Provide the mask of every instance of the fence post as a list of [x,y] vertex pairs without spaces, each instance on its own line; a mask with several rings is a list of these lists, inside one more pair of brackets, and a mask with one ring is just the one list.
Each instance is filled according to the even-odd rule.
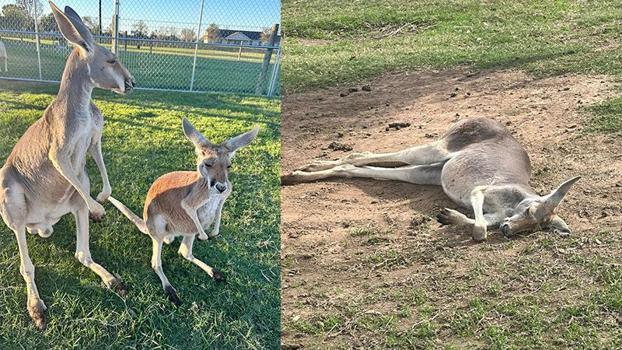
[[201,35],[201,28],[203,16],[204,6],[205,2],[204,0],[200,0],[201,2],[200,11],[200,15],[198,24],[197,29],[197,36],[195,42],[195,46],[193,62],[191,78],[190,85],[190,91],[193,91],[193,89],[195,78],[196,66],[198,51],[199,42]]
[[277,48],[277,53],[274,66],[273,69],[268,91],[268,97],[272,97],[274,96],[277,83],[279,75],[279,72],[281,60],[281,50]]
[[33,1],[34,9],[34,22],[35,32],[36,46],[38,65],[39,80],[42,80],[42,69],[40,51],[40,40],[38,26],[37,5],[37,1]]
[[103,31],[102,24],[102,0],[99,0],[99,6],[98,17],[99,27],[98,34],[100,38],[99,37],[99,42],[102,43],[102,29]]
[[111,47],[112,51],[114,54],[118,54],[118,38],[119,24],[118,26],[119,18],[119,0],[113,0],[113,8],[112,31],[112,43]]
[[278,34],[279,28],[279,24],[273,24],[272,29],[268,44],[269,46],[265,53],[263,62],[260,74],[256,84],[255,94],[260,96],[263,92],[263,88],[265,84],[270,63],[274,49],[273,48],[275,44]]

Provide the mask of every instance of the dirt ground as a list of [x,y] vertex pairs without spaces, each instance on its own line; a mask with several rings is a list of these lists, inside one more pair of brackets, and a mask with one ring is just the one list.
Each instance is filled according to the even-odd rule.
[[[519,301],[529,296],[546,328],[537,336],[547,345],[570,346],[566,338],[556,339],[566,322],[555,317],[568,307],[580,305],[601,292],[602,284],[590,266],[619,263],[621,257],[622,197],[622,141],[615,137],[586,131],[587,114],[580,109],[615,95],[615,82],[604,76],[564,76],[536,79],[519,70],[475,72],[456,70],[388,74],[368,83],[286,96],[283,103],[282,138],[283,150],[282,169],[283,175],[316,159],[336,159],[357,151],[393,151],[434,140],[456,121],[472,116],[486,116],[505,123],[527,150],[533,165],[532,187],[544,194],[574,175],[582,176],[557,211],[573,229],[572,237],[565,239],[543,232],[506,239],[494,230],[486,243],[472,243],[470,233],[438,224],[433,218],[442,207],[457,208],[438,187],[359,179],[332,179],[322,182],[282,187],[282,311],[284,348],[383,348],[392,346],[441,347],[449,344],[459,348],[487,347],[494,343],[491,326],[507,332],[508,342],[521,342],[513,337],[529,337],[530,328],[519,319],[496,309],[512,301],[519,314],[531,307]],[[620,327],[621,318],[605,311],[597,311],[588,322]],[[456,322],[472,314],[473,304],[483,303],[484,313],[477,322]],[[393,122],[411,123],[407,128],[386,128]],[[524,329],[523,334],[511,335],[513,328]]]

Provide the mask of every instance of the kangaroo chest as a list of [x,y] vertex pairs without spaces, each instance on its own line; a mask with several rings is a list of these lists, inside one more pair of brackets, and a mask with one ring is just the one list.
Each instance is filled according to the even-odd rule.
[[225,200],[227,196],[221,195],[222,196],[215,195],[210,197],[206,203],[197,210],[199,220],[201,223],[204,229],[207,229],[213,222],[218,212],[219,207]]

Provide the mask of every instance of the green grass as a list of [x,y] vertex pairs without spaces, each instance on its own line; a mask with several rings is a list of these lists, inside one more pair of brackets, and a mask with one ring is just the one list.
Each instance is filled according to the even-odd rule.
[[[25,284],[19,273],[19,259],[15,237],[3,223],[0,228],[0,349],[64,349],[76,347],[94,349],[156,348],[175,349],[275,349],[279,348],[280,326],[279,228],[280,218],[279,175],[280,139],[279,129],[280,105],[278,100],[230,95],[139,92],[122,97],[106,92],[95,92],[94,99],[106,118],[103,140],[104,154],[115,196],[137,212],[141,211],[145,195],[151,183],[162,174],[174,170],[193,169],[195,158],[191,144],[184,138],[180,125],[182,117],[187,117],[210,139],[217,142],[258,125],[262,127],[259,136],[252,144],[237,153],[230,176],[234,189],[224,208],[221,236],[215,240],[195,243],[195,256],[222,270],[227,278],[227,284],[216,284],[201,270],[176,254],[179,239],[163,251],[164,270],[184,303],[177,308],[165,298],[159,280],[150,267],[151,242],[109,204],[103,223],[91,225],[90,245],[94,260],[122,278],[129,288],[129,296],[122,298],[104,288],[99,278],[75,259],[75,222],[69,214],[56,225],[54,235],[47,240],[29,234],[28,244],[40,293],[48,308],[49,327],[43,334],[34,329],[26,310]],[[4,161],[20,135],[38,118],[56,93],[57,87],[0,81],[0,160]],[[99,192],[102,183],[93,162],[88,162],[93,196]]]
[[570,73],[599,73],[622,76],[622,48],[619,44],[620,34],[618,19],[622,17],[622,3],[612,0],[580,1],[480,1],[365,0],[345,2],[334,0],[283,0],[283,27],[286,37],[283,65],[283,83],[286,90],[291,92],[307,90],[363,80],[391,71],[433,68],[438,69],[466,65],[479,69],[520,68],[539,75]]
[[[121,61],[135,77],[138,87],[151,88],[188,90],[192,76],[193,56],[181,51],[174,54],[169,52],[149,53],[148,47],[140,51],[129,45],[127,51],[120,46],[119,55]],[[261,71],[262,59],[243,60],[239,61],[223,58],[218,58],[206,55],[201,55],[197,59],[193,90],[205,91],[254,94],[257,81]],[[39,79],[35,42],[31,41],[6,40],[5,44],[9,57],[8,72],[0,71],[0,77]],[[44,80],[59,81],[66,61],[67,52],[59,51],[52,46],[43,44],[41,48],[42,76]],[[274,66],[274,57],[266,75],[270,79]],[[264,91],[268,88],[269,79],[265,82]],[[279,93],[278,86],[275,93]]]
[[622,97],[618,97],[587,108],[585,109],[590,115],[590,131],[609,132],[617,132],[622,130]]
[[[233,47],[223,47],[219,49],[212,47],[202,47],[200,44],[197,54],[198,57],[209,58],[216,58],[234,60],[239,60],[255,62],[262,62],[265,50],[261,49],[243,48],[241,56],[239,53],[239,48]],[[124,41],[120,43],[120,47],[125,51],[162,54],[166,54],[190,56],[194,56],[195,51],[193,42],[186,42],[181,44],[187,47],[165,47],[155,45],[151,47],[143,42],[131,41],[126,46]],[[2,36],[3,42],[10,41],[35,43],[35,37],[14,37]],[[40,39],[41,45],[56,45],[59,41],[55,39]],[[111,50],[111,44],[107,43],[100,43],[98,44]]]

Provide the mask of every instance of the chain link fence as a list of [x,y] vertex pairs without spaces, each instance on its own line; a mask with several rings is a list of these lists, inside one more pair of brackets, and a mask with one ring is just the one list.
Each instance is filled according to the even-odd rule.
[[[281,54],[280,15],[280,0],[153,0],[149,1],[131,0],[56,0],[56,5],[62,9],[68,5],[80,14],[85,24],[90,28],[98,43],[111,49],[135,77],[139,88],[178,91],[221,92],[275,96],[280,94],[279,71]],[[0,0],[0,78],[56,82],[60,80],[66,59],[72,48],[59,32],[47,1],[35,0]]]

